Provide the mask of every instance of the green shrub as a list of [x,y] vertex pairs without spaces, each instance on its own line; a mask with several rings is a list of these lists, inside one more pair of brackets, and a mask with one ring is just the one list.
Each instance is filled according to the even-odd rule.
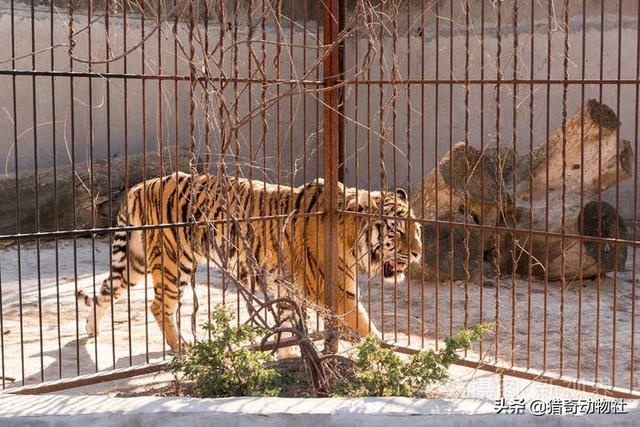
[[250,343],[255,344],[257,338],[264,335],[264,329],[252,325],[228,326],[233,319],[231,311],[221,305],[213,309],[211,322],[205,328],[210,334],[210,339],[199,342],[179,355],[176,355],[169,365],[169,369],[178,379],[185,379],[192,382],[190,394],[197,397],[263,396],[277,396],[290,381],[289,377],[278,372],[274,369],[264,366],[275,359],[268,353],[243,347]]
[[[277,396],[288,390],[293,381],[293,374],[269,367],[276,359],[268,353],[245,347],[250,343],[254,344],[266,332],[261,328],[249,325],[229,326],[233,319],[231,311],[219,304],[213,309],[211,322],[204,327],[210,332],[210,339],[197,343],[172,359],[168,368],[177,378],[189,381],[188,394],[197,397],[264,396]],[[447,380],[449,367],[458,357],[455,352],[470,348],[471,344],[493,329],[491,324],[481,324],[470,330],[464,330],[453,337],[445,338],[445,346],[436,352],[431,350],[417,353],[405,361],[390,348],[382,348],[375,338],[366,338],[357,349],[355,362],[345,376],[345,380],[334,383],[331,388],[333,395],[353,397],[382,396],[426,397],[428,386]]]
[[456,352],[470,348],[473,342],[492,330],[493,326],[489,324],[480,324],[472,330],[464,330],[454,336],[445,339],[445,347],[436,352],[431,350],[420,352],[410,357],[408,361],[404,361],[391,349],[381,347],[375,338],[367,337],[359,347],[356,354],[356,360],[353,371],[347,380],[336,383],[333,388],[333,395],[338,396],[358,397],[377,396],[391,396],[424,397],[428,386],[445,381],[448,377],[448,370],[451,364],[457,360]]

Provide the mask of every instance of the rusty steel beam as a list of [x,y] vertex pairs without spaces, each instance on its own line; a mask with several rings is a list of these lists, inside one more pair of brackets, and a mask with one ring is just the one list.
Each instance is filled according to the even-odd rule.
[[33,395],[51,393],[74,388],[104,383],[121,379],[125,379],[162,371],[170,361],[166,360],[160,362],[106,371],[85,375],[44,382],[32,385],[26,385],[21,387],[4,389],[3,393],[8,394],[16,394]]
[[[323,98],[323,128],[325,200],[325,220],[323,228],[324,236],[323,242],[324,270],[325,287],[324,292],[325,305],[333,312],[337,312],[337,300],[338,262],[337,258],[338,250],[337,238],[338,234],[338,211],[337,207],[340,147],[340,137],[345,134],[339,129],[344,125],[340,117],[341,99],[341,91],[337,86],[341,72],[340,48],[337,42],[341,22],[340,15],[341,2],[337,0],[330,0],[323,3],[323,40],[326,51],[323,61],[323,79],[325,87]],[[335,319],[330,319],[326,322],[325,351],[333,353],[337,351],[338,347],[339,335]]]

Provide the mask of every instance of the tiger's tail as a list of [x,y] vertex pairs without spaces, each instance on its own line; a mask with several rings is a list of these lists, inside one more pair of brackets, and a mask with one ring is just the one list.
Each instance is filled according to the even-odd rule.
[[[123,230],[117,230],[112,235],[113,238],[111,248],[111,274],[109,279],[106,279],[101,288],[100,294],[104,296],[108,296],[112,293],[110,281],[121,278],[122,274],[126,268],[128,248],[127,231]],[[92,308],[93,304],[101,304],[98,295],[92,297],[83,289],[79,289],[76,294],[79,301]],[[127,216],[124,207],[119,212],[116,224],[117,227],[127,227]],[[107,288],[105,284],[109,285]]]
[[[98,334],[100,320],[108,310],[112,303],[118,300],[126,288],[131,284],[137,283],[144,273],[144,263],[136,248],[141,245],[140,231],[132,231],[124,229],[127,225],[139,225],[134,216],[127,212],[125,203],[120,210],[117,220],[117,226],[123,228],[113,232],[111,248],[111,262],[110,275],[102,283],[99,291],[87,292],[80,288],[76,293],[77,300],[92,309],[86,323],[87,333],[91,336]],[[134,188],[129,193],[129,197],[137,195]]]

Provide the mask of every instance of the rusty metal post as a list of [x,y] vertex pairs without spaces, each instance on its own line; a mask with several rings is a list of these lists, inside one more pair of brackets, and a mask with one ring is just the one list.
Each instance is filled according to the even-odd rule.
[[[337,300],[338,262],[337,258],[338,250],[337,238],[338,234],[338,217],[337,208],[340,137],[345,134],[339,130],[343,123],[340,117],[341,99],[341,90],[336,86],[339,80],[341,71],[340,48],[337,42],[341,21],[340,17],[341,5],[339,0],[331,0],[323,2],[323,43],[326,49],[323,61],[323,80],[325,89],[323,99],[323,126],[325,199],[324,249],[325,283],[324,296],[326,307],[337,314]],[[327,318],[325,325],[325,352],[334,353],[338,350],[339,335],[336,319]]]

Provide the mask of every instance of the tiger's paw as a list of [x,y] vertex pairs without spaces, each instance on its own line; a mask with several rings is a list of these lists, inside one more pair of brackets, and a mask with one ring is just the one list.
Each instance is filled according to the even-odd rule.
[[357,330],[353,329],[348,333],[344,335],[344,338],[351,342],[357,343],[369,337],[373,337],[376,341],[380,342],[382,334],[375,326],[371,323],[370,328],[368,326],[362,327]]
[[382,332],[373,325],[371,325],[371,330],[367,334],[362,337],[364,338],[369,337],[373,337],[378,344],[383,347],[392,348],[396,347],[398,343],[396,340],[390,337],[391,334],[387,333],[383,336]]
[[382,334],[378,328],[372,323],[371,322],[370,328],[367,328],[360,331],[359,332],[360,337],[364,339],[364,338],[371,337],[375,338],[378,341],[382,341]]
[[183,353],[193,347],[193,343],[181,337],[180,338],[180,343],[176,342],[170,342],[168,343],[174,353]]
[[98,335],[99,335],[99,328],[95,320],[94,314],[93,312],[87,317],[86,324],[86,331],[88,336],[90,337],[94,337]]
[[100,326],[101,320],[107,312],[108,308],[105,304],[94,304],[90,311],[86,321],[86,328],[87,334],[91,337],[99,335],[100,331]]

